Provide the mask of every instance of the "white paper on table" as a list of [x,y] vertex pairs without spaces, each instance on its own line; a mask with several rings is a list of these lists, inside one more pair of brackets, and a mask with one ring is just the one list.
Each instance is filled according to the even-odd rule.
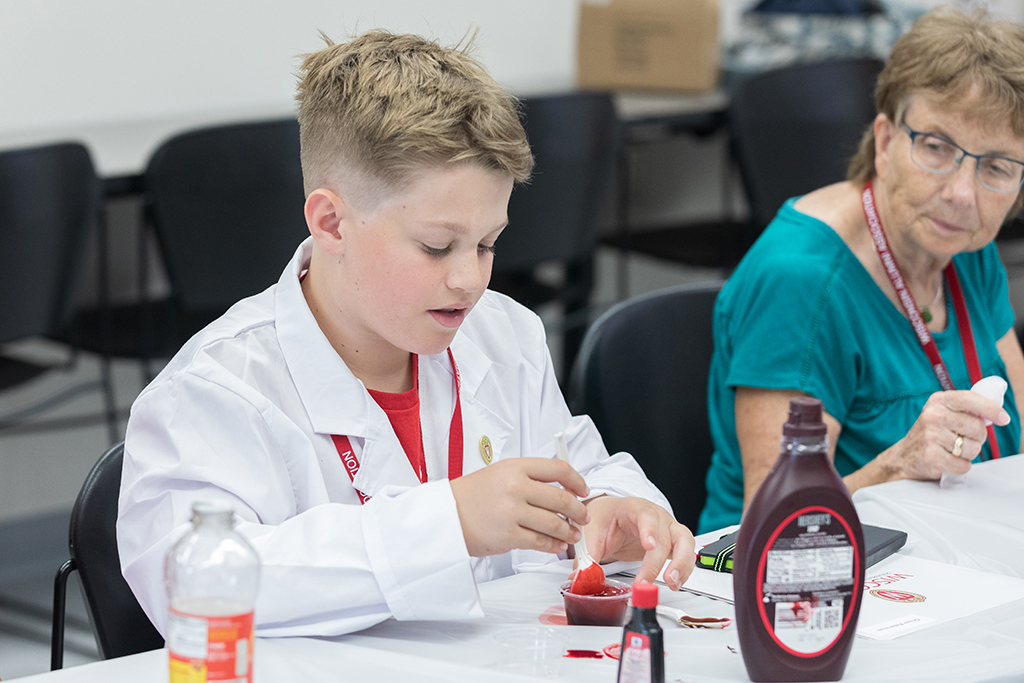
[[875,640],[890,640],[932,625],[971,615],[1024,597],[1024,579],[985,572],[904,555],[897,553],[869,569],[866,575],[864,597],[858,625],[858,635]]
[[[926,627],[966,616],[1024,598],[1024,579],[970,569],[896,553],[867,570],[857,635],[874,640],[891,640]],[[681,590],[734,603],[732,574],[696,569]]]

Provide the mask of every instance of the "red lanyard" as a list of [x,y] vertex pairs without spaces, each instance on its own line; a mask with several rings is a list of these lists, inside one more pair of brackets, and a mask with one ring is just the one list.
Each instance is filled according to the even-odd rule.
[[[947,391],[955,389],[935,342],[921,315],[919,308],[910,293],[897,263],[890,249],[879,217],[876,210],[871,179],[866,184],[861,196],[863,209],[873,241],[887,275],[908,318],[942,388]],[[951,260],[944,270],[957,320],[969,376],[973,385],[982,378],[979,360],[965,301],[954,265]],[[993,460],[1000,457],[993,426],[988,425],[988,440]]]
[[[457,366],[452,352],[449,346],[448,353],[455,377],[456,399],[449,432],[448,478],[452,480],[461,476],[463,467],[463,430],[460,395],[461,383]],[[344,435],[332,435],[332,439],[352,483],[360,470],[360,464],[352,449],[348,436]],[[370,498],[361,491],[356,488],[357,493],[362,504],[366,503]]]

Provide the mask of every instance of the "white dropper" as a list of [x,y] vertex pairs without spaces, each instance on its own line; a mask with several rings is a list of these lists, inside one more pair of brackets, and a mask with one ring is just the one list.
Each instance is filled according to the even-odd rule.
[[[972,386],[971,390],[1003,407],[1005,393],[1008,387],[1006,380],[999,376],[989,376],[980,380]],[[958,489],[966,487],[967,481],[967,474],[957,474],[945,471],[941,476],[940,483],[940,488],[947,489]],[[992,421],[985,419],[986,426],[991,425]]]

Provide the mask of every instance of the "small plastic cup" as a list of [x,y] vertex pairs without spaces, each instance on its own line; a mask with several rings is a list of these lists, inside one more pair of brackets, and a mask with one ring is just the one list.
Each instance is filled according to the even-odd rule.
[[547,627],[525,627],[502,631],[495,635],[498,646],[498,667],[504,670],[524,675],[551,679],[557,678],[569,640],[568,634],[563,630]]
[[631,592],[631,585],[620,581],[606,580],[606,589],[597,595],[579,595],[570,592],[571,581],[561,585],[561,589],[568,625],[579,625],[622,626],[626,621],[627,610]]

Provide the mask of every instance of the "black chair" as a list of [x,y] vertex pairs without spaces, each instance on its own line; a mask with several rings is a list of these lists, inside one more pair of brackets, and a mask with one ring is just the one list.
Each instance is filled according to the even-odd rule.
[[[303,212],[304,199],[297,120],[285,119],[210,127],[179,134],[164,142],[150,158],[143,180],[144,219],[139,240],[139,290],[143,293],[139,304],[114,308],[114,355],[142,358],[148,381],[150,358],[172,356],[187,339],[242,298],[255,294],[275,283],[298,244],[308,235]],[[155,235],[172,290],[168,299],[152,302],[146,295],[149,278],[149,230]]]
[[96,640],[101,654],[106,659],[157,649],[163,646],[163,639],[142,610],[121,573],[116,537],[116,521],[123,456],[123,442],[109,449],[92,468],[83,485],[72,511],[69,532],[70,559],[61,566],[55,578],[52,640],[51,645],[51,669],[61,669],[63,662],[65,609],[67,580],[73,571],[78,570]]
[[624,301],[603,314],[588,331],[570,379],[569,404],[574,414],[587,414],[593,419],[610,452],[625,451],[631,453],[672,504],[677,520],[695,530],[706,497],[705,478],[713,450],[707,414],[707,382],[712,349],[712,309],[723,282],[714,281],[663,289]]
[[[524,124],[536,162],[533,178],[529,184],[514,189],[508,206],[509,226],[499,237],[490,288],[505,293],[532,309],[555,300],[562,304],[566,318],[563,333],[563,368],[569,369],[582,340],[587,321],[585,316],[593,286],[593,259],[599,231],[599,216],[613,177],[619,132],[613,103],[609,95],[602,93],[573,93],[573,94],[523,99]],[[545,264],[561,264],[554,278],[546,277]]]
[[845,179],[849,159],[856,153],[861,137],[876,115],[873,99],[875,84],[884,62],[870,58],[855,58],[793,65],[751,76],[741,82],[732,98],[728,112],[731,155],[740,170],[750,214],[747,220],[689,224],[616,236],[609,241],[626,248],[670,260],[695,265],[730,268],[735,265],[787,199]]
[[[73,314],[75,288],[78,283],[89,231],[96,228],[100,245],[105,244],[105,223],[100,200],[100,185],[88,152],[80,143],[64,143],[0,153],[0,323],[0,344],[35,336],[54,336],[67,325]],[[30,417],[98,387],[104,391],[107,421],[112,443],[116,437],[113,390],[110,380],[109,357],[103,355],[100,380],[76,384],[47,399],[9,415],[0,416],[0,429],[33,427]],[[76,354],[73,346],[68,361],[61,365],[46,365],[0,355],[0,391],[25,383],[50,369],[74,367]],[[105,301],[106,282],[100,281],[100,302]],[[99,249],[101,259],[106,250]]]

